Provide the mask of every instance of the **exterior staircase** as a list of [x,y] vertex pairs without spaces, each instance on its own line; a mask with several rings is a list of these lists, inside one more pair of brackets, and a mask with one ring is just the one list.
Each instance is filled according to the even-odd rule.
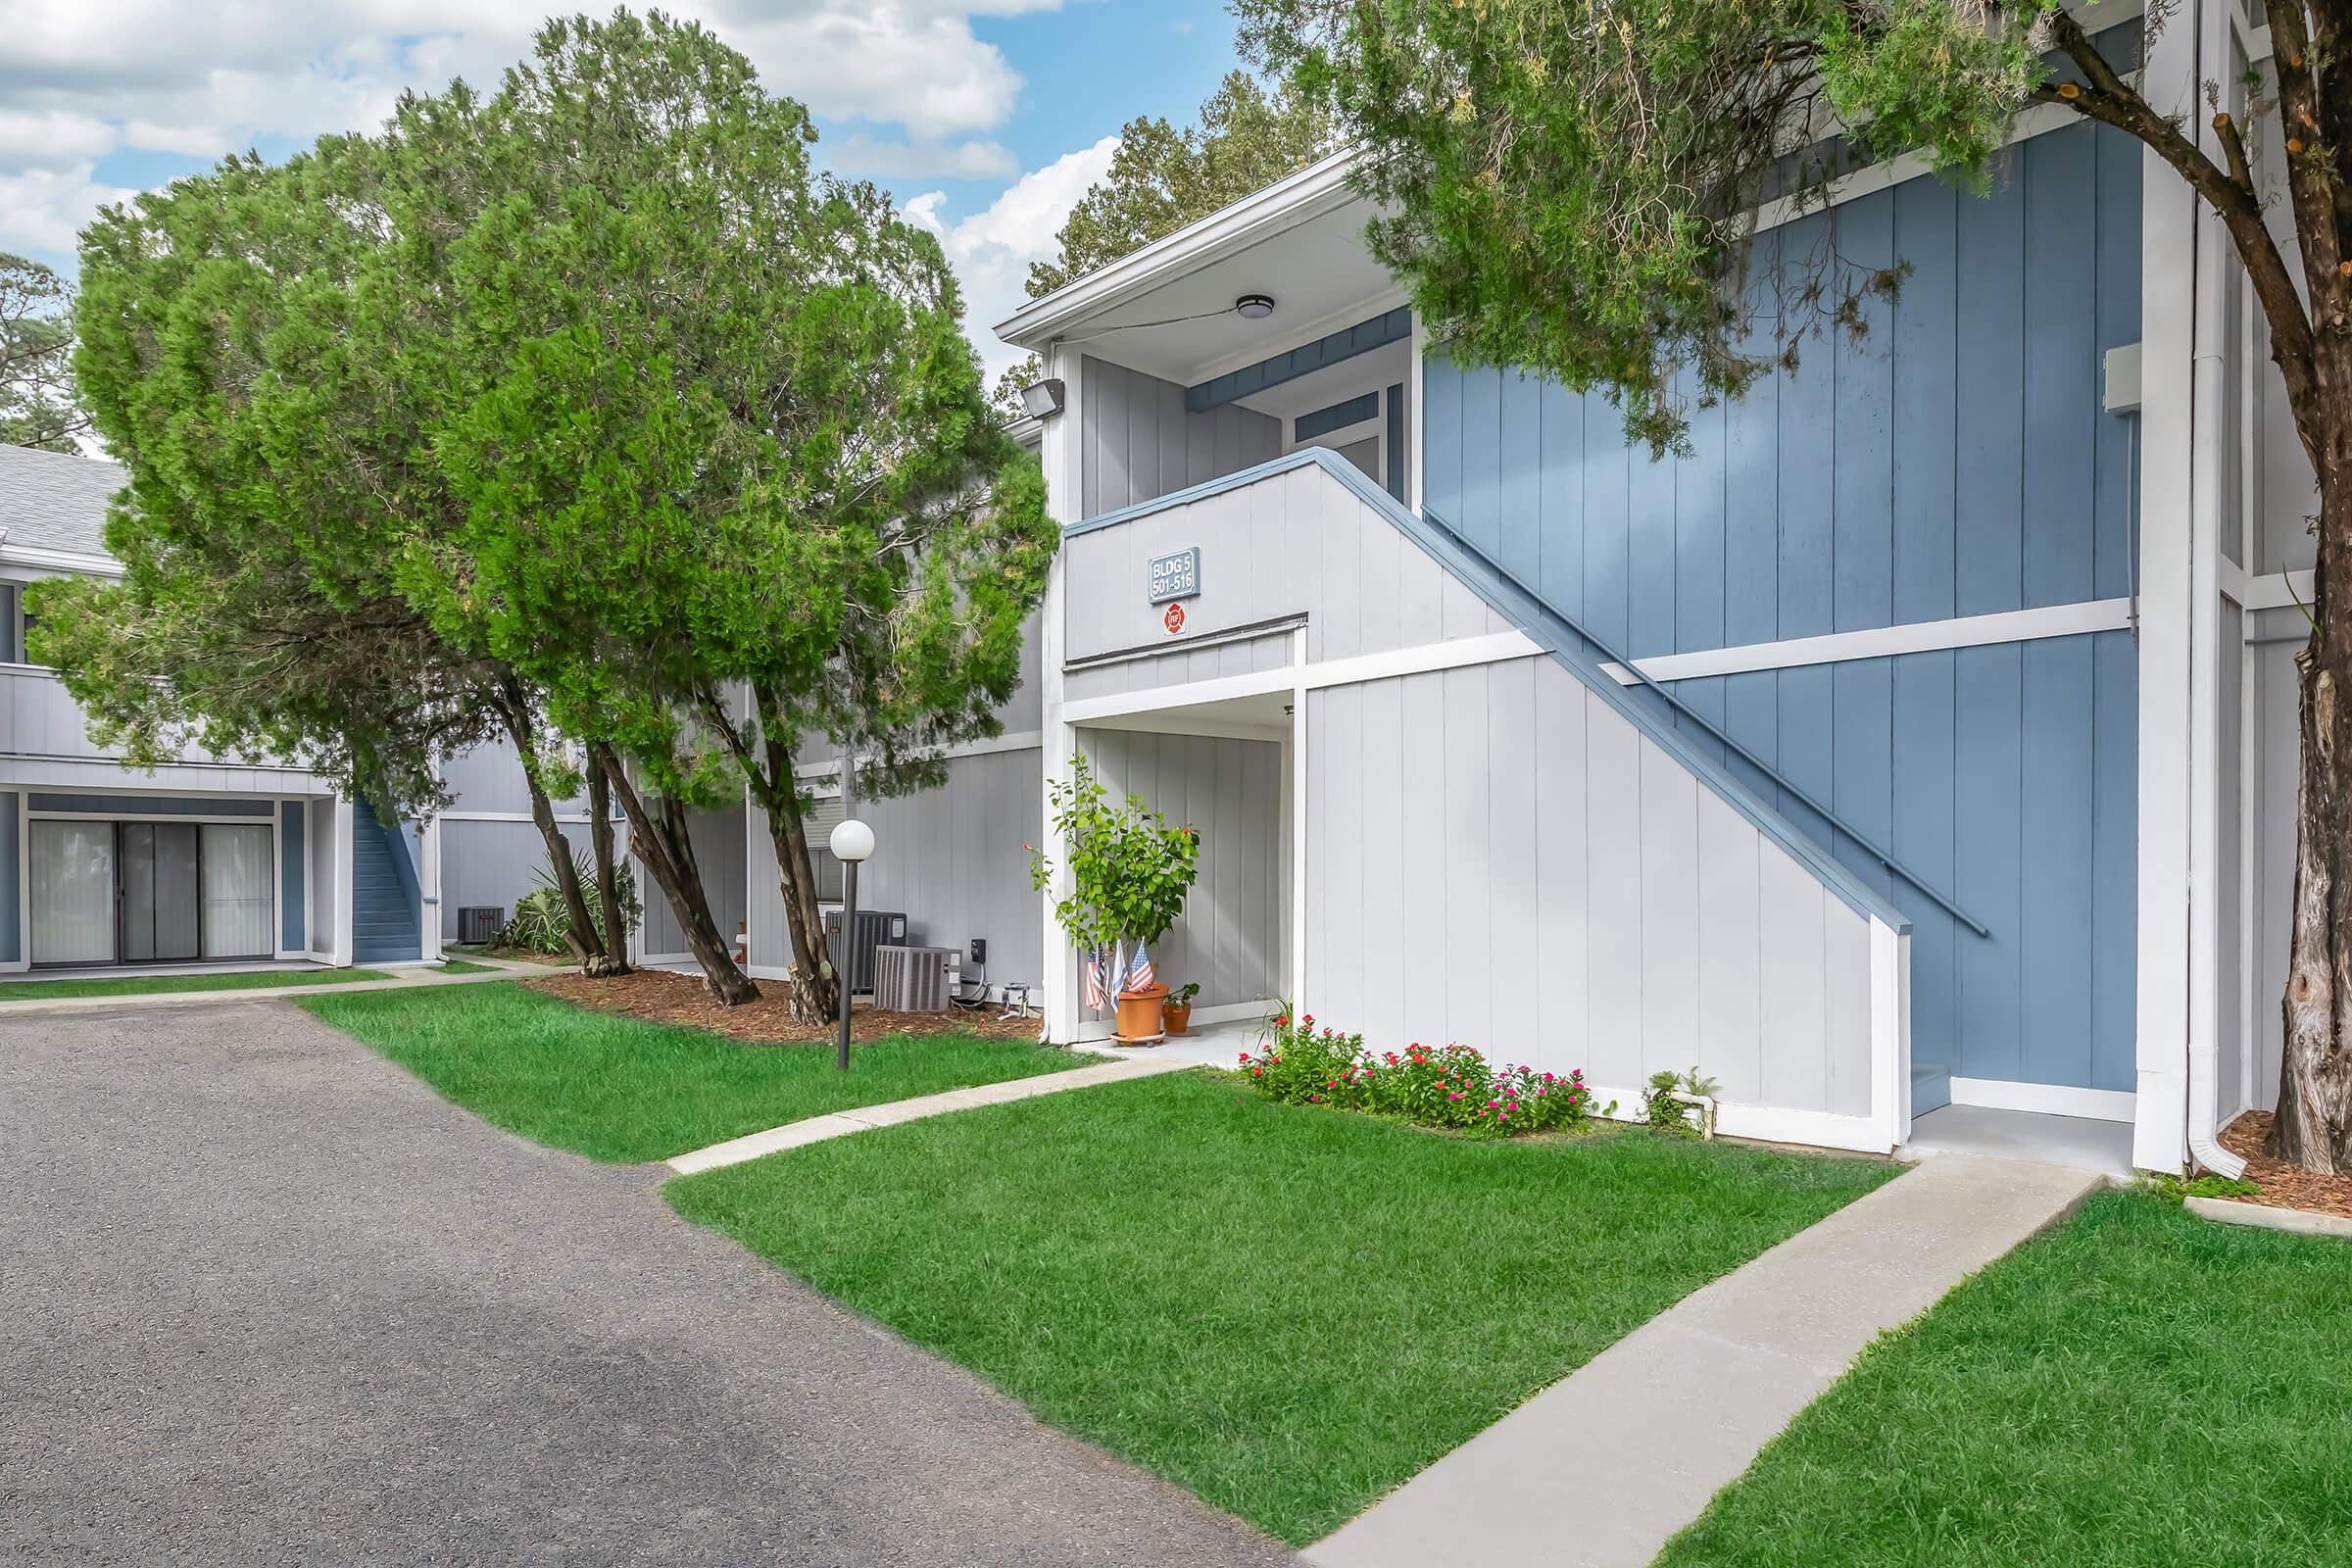
[[353,958],[359,964],[419,960],[421,956],[419,926],[419,885],[403,827],[380,822],[368,801],[353,803]]

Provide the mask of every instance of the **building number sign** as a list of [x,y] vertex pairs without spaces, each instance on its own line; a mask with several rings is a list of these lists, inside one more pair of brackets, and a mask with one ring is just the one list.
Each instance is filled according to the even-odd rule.
[[1148,575],[1148,604],[1154,605],[1196,597],[1200,594],[1200,555],[1198,547],[1190,547],[1180,551],[1152,558],[1150,562]]

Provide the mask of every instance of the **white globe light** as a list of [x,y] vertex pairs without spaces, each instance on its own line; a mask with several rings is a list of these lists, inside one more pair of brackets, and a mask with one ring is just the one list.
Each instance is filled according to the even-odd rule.
[[871,856],[876,842],[873,830],[859,819],[844,819],[832,829],[828,847],[835,858],[844,862],[859,862]]

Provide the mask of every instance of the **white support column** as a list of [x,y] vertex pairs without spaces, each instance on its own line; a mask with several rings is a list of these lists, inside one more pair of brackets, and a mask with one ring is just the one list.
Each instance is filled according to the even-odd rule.
[[1303,1011],[1311,1011],[1306,961],[1306,935],[1311,911],[1308,899],[1308,787],[1313,763],[1308,742],[1309,688],[1303,679],[1309,653],[1307,628],[1301,625],[1292,632],[1292,661],[1295,677],[1292,692],[1292,742],[1286,752],[1285,804],[1288,814],[1289,873],[1289,929],[1286,936],[1292,1004]]
[[[2222,282],[2231,262],[2226,236],[2171,166],[2145,153],[2142,231],[2142,406],[2138,592],[2139,773],[2135,1163],[2146,1169],[2180,1170],[2187,1152],[2190,1054],[2215,1051],[2219,1032],[2219,549],[2223,472]],[[2227,7],[2195,0],[2188,13],[2151,38],[2142,89],[2155,107],[2201,128],[2200,82],[2227,59]]]
[[354,836],[355,824],[353,804],[334,797],[324,803],[321,813],[327,818],[326,830],[334,836],[330,841],[335,870],[335,924],[328,950],[330,964],[340,967],[352,965],[355,956]]
[[[1066,778],[1075,743],[1075,729],[1064,719],[1064,572],[1061,553],[1057,551],[1040,619],[1041,752],[1042,763],[1041,816],[1035,827],[1037,845],[1054,858],[1055,872],[1040,898],[1044,1039],[1063,1045],[1077,1041],[1081,1018],[1077,968],[1072,950],[1054,915],[1054,904],[1069,892],[1069,879],[1060,850],[1051,831],[1052,790]],[[1081,408],[1084,395],[1081,355],[1069,345],[1054,344],[1045,356],[1047,376],[1059,376],[1064,382],[1064,412],[1043,423],[1041,456],[1047,481],[1049,514],[1063,526],[1081,519],[1083,493]]]

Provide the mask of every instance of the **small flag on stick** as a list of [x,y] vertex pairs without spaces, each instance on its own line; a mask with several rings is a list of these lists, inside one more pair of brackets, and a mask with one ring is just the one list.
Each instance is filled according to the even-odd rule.
[[1139,941],[1128,968],[1122,990],[1138,992],[1146,990],[1153,984],[1155,975],[1154,967],[1144,945]]

